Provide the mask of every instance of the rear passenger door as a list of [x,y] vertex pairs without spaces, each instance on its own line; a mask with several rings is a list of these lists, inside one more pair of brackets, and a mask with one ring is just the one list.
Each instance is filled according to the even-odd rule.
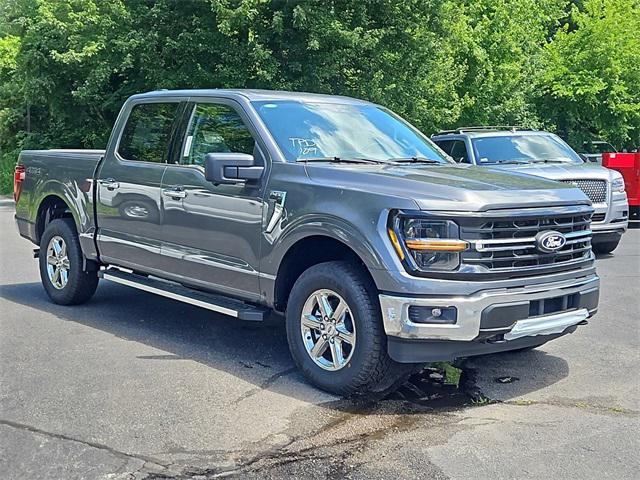
[[166,167],[174,130],[181,105],[179,101],[164,100],[133,103],[128,113],[123,111],[126,124],[114,126],[114,131],[121,131],[121,136],[114,145],[109,147],[97,176],[97,241],[102,261],[150,272],[159,265],[161,238],[161,183]]
[[253,155],[257,165],[266,166],[265,148],[260,146],[256,133],[240,106],[231,100],[204,98],[190,103],[185,113],[175,154],[167,168],[162,184],[163,207],[162,250],[166,268],[174,274],[183,278],[185,283],[194,283],[209,289],[251,300],[259,299],[259,249],[262,229],[263,195],[267,174],[257,182],[215,185],[205,179],[204,160],[207,153],[243,153]]

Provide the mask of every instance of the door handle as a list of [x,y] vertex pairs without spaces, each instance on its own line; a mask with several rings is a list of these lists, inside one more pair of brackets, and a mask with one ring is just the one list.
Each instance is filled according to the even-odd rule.
[[112,177],[107,179],[103,179],[99,180],[99,184],[103,186],[108,190],[114,190],[120,187],[119,182],[115,181]]
[[185,190],[180,187],[174,187],[176,188],[164,189],[162,191],[163,195],[176,199],[182,199],[186,197],[187,196],[187,192]]

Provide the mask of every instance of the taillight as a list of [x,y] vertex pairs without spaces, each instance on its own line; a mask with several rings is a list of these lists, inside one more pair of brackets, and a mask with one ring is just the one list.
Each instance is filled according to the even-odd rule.
[[26,169],[24,165],[18,165],[15,167],[14,178],[14,187],[13,194],[15,202],[18,202],[20,195],[22,187],[22,183],[25,179],[26,175]]

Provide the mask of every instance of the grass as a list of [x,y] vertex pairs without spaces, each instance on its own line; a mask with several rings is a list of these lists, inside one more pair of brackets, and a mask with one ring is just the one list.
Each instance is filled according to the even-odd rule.
[[13,164],[7,164],[3,162],[0,165],[0,195],[4,195],[11,194],[13,190],[13,174],[14,168]]
[[460,379],[462,372],[462,370],[458,368],[447,362],[437,362],[432,364],[433,367],[439,369],[443,373],[444,377],[444,383],[450,385],[459,386]]

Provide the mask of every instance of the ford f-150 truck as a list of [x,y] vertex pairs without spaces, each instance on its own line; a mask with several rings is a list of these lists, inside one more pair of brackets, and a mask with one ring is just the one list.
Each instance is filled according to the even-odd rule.
[[624,181],[621,174],[591,162],[585,162],[572,148],[556,135],[548,132],[531,130],[524,130],[514,127],[463,127],[455,130],[442,132],[431,136],[432,140],[457,161],[486,167],[513,170],[575,185],[582,190],[592,202],[595,210],[592,220],[593,240],[593,250],[597,253],[610,253],[616,248],[628,226],[629,208]]
[[16,219],[20,234],[36,244],[43,286],[54,303],[69,305],[88,301],[101,278],[243,319],[258,322],[271,312],[283,312],[288,342],[294,362],[314,385],[342,395],[381,393],[390,390],[420,363],[534,347],[573,331],[597,311],[599,286],[590,245],[592,204],[580,189],[532,176],[455,164],[424,135],[385,107],[347,97],[251,90],[152,91],[126,100],[105,150],[22,151],[15,173]]

